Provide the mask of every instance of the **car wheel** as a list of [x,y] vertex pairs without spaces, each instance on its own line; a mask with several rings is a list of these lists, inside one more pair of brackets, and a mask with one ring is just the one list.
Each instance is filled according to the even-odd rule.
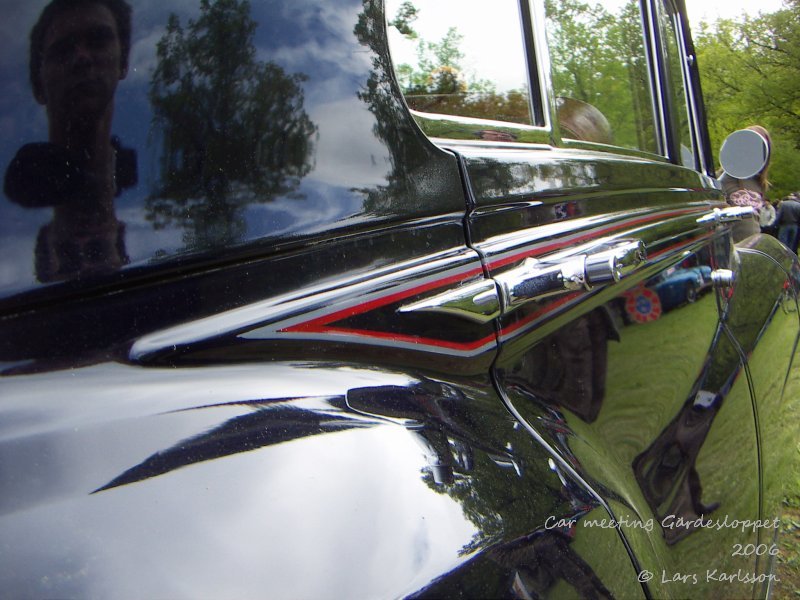
[[697,291],[695,285],[688,285],[686,292],[686,301],[689,303],[694,303],[697,298]]

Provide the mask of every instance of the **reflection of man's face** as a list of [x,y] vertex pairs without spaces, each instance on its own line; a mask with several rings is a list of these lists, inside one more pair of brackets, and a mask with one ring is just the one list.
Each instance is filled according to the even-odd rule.
[[45,34],[43,46],[43,59],[41,72],[42,96],[36,99],[47,107],[50,116],[94,118],[99,118],[111,104],[118,81],[126,75],[121,69],[121,48],[115,18],[109,9],[100,4],[86,3],[61,11]]

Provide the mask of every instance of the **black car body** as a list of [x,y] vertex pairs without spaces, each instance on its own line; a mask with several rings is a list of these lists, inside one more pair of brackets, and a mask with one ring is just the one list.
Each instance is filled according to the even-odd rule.
[[[546,2],[455,3],[448,14],[476,18],[482,27],[421,47],[464,51],[402,69],[402,44],[424,31],[433,3],[385,4],[376,0],[204,0],[133,3],[129,54],[114,13],[102,3],[100,23],[84,27],[79,2],[45,26],[40,53],[27,38],[45,3],[4,4],[2,138],[6,198],[0,208],[0,597],[267,597],[276,598],[473,597],[763,597],[771,585],[788,424],[781,416],[798,336],[796,257],[767,235],[733,241],[731,214],[714,178],[697,71],[681,0],[646,0],[622,6],[600,44],[626,44],[634,50],[597,86],[627,72],[626,100],[592,108],[619,89],[580,95],[569,57],[581,54],[567,22],[597,36],[579,5]],[[690,304],[638,320],[623,315],[628,296],[658,274],[687,260],[713,268],[717,287]],[[70,124],[87,128],[106,79],[98,63],[111,56],[113,137],[99,140],[110,153],[56,141],[56,88],[47,69],[67,78],[63,112],[83,110]],[[455,67],[509,40],[518,48],[473,77]],[[523,66],[516,83],[485,79],[505,63]]]

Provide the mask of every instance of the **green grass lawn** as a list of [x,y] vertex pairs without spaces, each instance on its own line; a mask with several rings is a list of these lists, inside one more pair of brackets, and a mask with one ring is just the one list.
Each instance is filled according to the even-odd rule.
[[[773,598],[800,598],[800,460],[795,460],[785,474],[787,490],[779,544],[781,552],[778,556],[777,575],[780,580],[773,591]],[[794,439],[795,450],[800,455],[800,444],[797,433],[800,422],[800,364],[794,364],[786,393],[787,407],[787,417],[790,421],[795,432]]]
[[[596,421],[590,425],[576,418],[567,419],[576,436],[569,444],[588,472],[607,473],[609,481],[621,484],[614,490],[634,506],[646,507],[646,503],[631,475],[631,462],[665,427],[684,404],[705,357],[714,331],[717,313],[713,295],[708,294],[694,304],[681,307],[650,323],[623,327],[620,342],[609,343],[608,375],[606,400]],[[752,430],[742,424],[754,423],[747,377],[742,372],[706,438],[696,464],[703,486],[703,500],[722,502],[718,514],[735,516],[747,513],[757,502],[758,489],[752,481],[758,469]],[[763,405],[762,426],[772,438],[763,440],[768,452],[791,446],[793,459],[800,459],[800,446],[797,425],[800,421],[800,363],[796,361],[782,401],[780,391],[788,359],[756,351],[751,357],[755,388],[768,399]],[[772,598],[800,598],[800,460],[785,460],[765,473],[765,487],[771,490],[776,503],[784,497],[784,518],[779,540],[780,551],[776,568],[779,581],[772,591]],[[717,567],[708,562],[709,537],[714,536],[723,548],[745,540],[736,530],[717,532],[696,532],[682,541],[680,555],[657,541],[649,551],[645,539],[637,540],[636,532],[627,532],[637,552],[655,552],[648,560],[675,569]],[[787,347],[796,335],[796,313],[779,311],[761,343],[764,348]],[[675,597],[714,598],[718,588],[702,585],[669,586]],[[752,466],[737,472],[719,468],[720,456],[727,456],[731,464]],[[729,366],[730,361],[724,355],[733,351],[733,362],[738,363],[738,353],[731,347],[721,351],[720,365]],[[750,595],[745,586],[731,587],[726,597]],[[771,514],[775,514],[776,505],[763,507]],[[749,490],[739,495],[730,493],[731,489]],[[783,496],[781,490],[785,486],[789,489]]]

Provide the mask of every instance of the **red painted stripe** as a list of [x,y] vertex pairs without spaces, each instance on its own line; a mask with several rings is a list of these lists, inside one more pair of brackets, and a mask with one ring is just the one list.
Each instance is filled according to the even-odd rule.
[[652,254],[651,256],[660,256],[664,254],[669,253],[678,249],[691,245],[696,242],[714,237],[715,233],[714,232],[710,232],[700,235],[696,236],[688,240],[677,243],[662,249],[657,252]]
[[390,333],[376,331],[341,328],[337,327],[330,327],[320,331],[320,333],[329,334],[342,334],[350,336],[387,340],[392,341],[426,345],[454,350],[469,351],[475,350],[484,345],[494,342],[496,338],[494,334],[487,336],[482,339],[470,342],[454,342],[450,341],[411,335]]
[[438,279],[400,292],[377,298],[373,300],[318,317],[309,321],[294,325],[278,331],[299,332],[315,332],[320,333],[326,330],[325,325],[371,311],[415,295],[467,279],[483,273],[482,267],[477,267],[442,279]]

